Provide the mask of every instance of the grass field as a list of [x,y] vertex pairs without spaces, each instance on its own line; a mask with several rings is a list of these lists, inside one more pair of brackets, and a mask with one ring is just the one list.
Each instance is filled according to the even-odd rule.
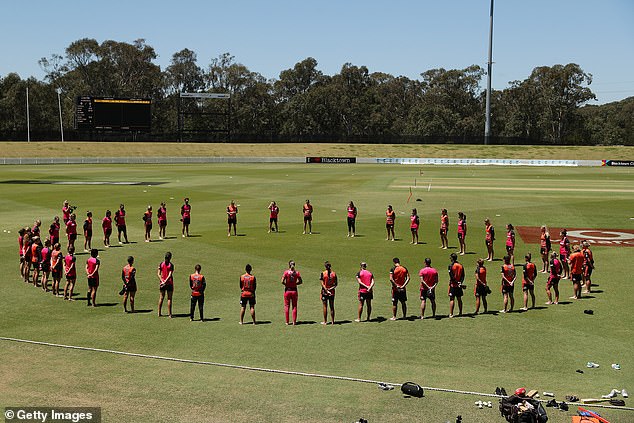
[[[467,272],[465,313],[474,311],[473,272],[476,258],[485,256],[483,218],[490,217],[497,229],[496,258],[502,256],[504,225],[634,229],[634,171],[614,168],[426,167],[422,176],[415,166],[365,165],[216,164],[212,165],[66,166],[0,167],[0,182],[12,180],[63,181],[78,183],[69,185],[0,183],[0,260],[6,270],[0,285],[1,307],[0,336],[190,359],[397,382],[413,381],[425,386],[491,393],[499,386],[555,392],[559,401],[567,394],[595,398],[615,388],[634,391],[632,326],[634,321],[628,294],[633,249],[625,247],[594,247],[596,294],[580,301],[567,300],[572,291],[568,281],[561,281],[563,304],[545,307],[544,275],[538,276],[538,309],[524,313],[494,314],[448,319],[447,270],[449,251],[438,249],[439,209],[448,208],[451,217],[450,246],[456,247],[456,212],[462,210],[469,216],[468,254],[461,258]],[[404,398],[398,390],[383,392],[373,385],[150,360],[0,341],[0,406],[102,406],[105,421],[297,421],[352,422],[362,416],[371,422],[452,421],[461,414],[464,422],[503,422],[496,408],[479,410],[473,404],[480,397],[428,391],[423,399]],[[97,309],[87,308],[84,301],[65,302],[19,281],[16,230],[40,217],[46,228],[66,198],[78,206],[78,217],[91,209],[100,220],[105,210],[126,203],[131,244],[100,251],[102,267]],[[437,291],[439,320],[383,320],[391,314],[388,272],[394,255],[415,275],[429,256],[442,277]],[[299,327],[284,326],[280,277],[289,259],[294,259],[305,281],[299,293]],[[175,257],[174,319],[158,318],[156,267],[168,249]],[[252,264],[258,280],[257,317],[262,324],[239,326],[238,279],[246,263]],[[356,324],[356,273],[360,260],[367,261],[375,277],[374,322]],[[339,276],[336,305],[338,325],[322,327],[318,275],[328,259]],[[144,244],[141,217],[147,203],[156,207],[162,201],[168,202],[168,239]],[[208,281],[205,308],[207,322],[190,322],[187,277],[199,262]],[[120,272],[128,255],[135,255],[138,274],[137,314],[124,314],[119,300]],[[181,239],[177,213],[183,197],[191,197],[193,238]],[[240,207],[237,237],[226,237],[225,207],[234,198]],[[500,310],[499,260],[488,266],[493,293],[489,298],[489,310]],[[412,207],[417,207],[421,218],[420,245],[410,245],[406,220]],[[397,210],[396,242],[385,242],[384,211],[388,202]],[[357,238],[346,238],[345,206],[352,199],[358,207]],[[315,207],[313,235],[302,235],[301,206],[307,197]],[[280,233],[268,234],[268,204],[273,199],[280,205]],[[603,410],[600,414],[615,422],[634,421],[634,412]],[[478,153],[474,150],[453,157],[516,157],[513,150]],[[409,316],[419,315],[416,277],[409,288]],[[529,250],[538,262],[538,246],[518,239],[516,263]],[[620,158],[611,150],[556,158]],[[144,186],[85,185],[81,182],[144,181]],[[548,409],[551,422],[569,422],[575,406],[567,413]],[[389,157],[433,156],[396,148]],[[313,154],[344,155],[344,147],[335,145]],[[304,155],[304,149],[284,154],[269,147],[269,154],[254,152],[246,155]],[[86,280],[79,271],[78,298],[85,297]],[[587,361],[601,363],[598,369],[584,368]],[[357,154],[389,156],[383,150]],[[621,363],[622,371],[611,370],[610,363]],[[77,255],[81,269],[88,255]],[[410,204],[406,197],[417,178]],[[221,155],[242,155],[239,148]],[[17,156],[38,155],[23,149]],[[436,151],[438,157],[452,157],[444,151]],[[553,149],[542,154],[553,159]],[[94,245],[100,246],[98,230]],[[592,317],[582,311],[594,309]]]

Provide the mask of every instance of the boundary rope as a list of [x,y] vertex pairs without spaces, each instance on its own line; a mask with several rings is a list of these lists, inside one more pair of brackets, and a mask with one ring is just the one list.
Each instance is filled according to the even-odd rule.
[[[117,355],[182,363],[213,366],[227,368],[270,373],[328,379],[373,384],[383,384],[401,387],[403,384],[351,377],[285,370],[256,367],[233,364],[187,359],[121,351],[90,347],[77,346],[7,337],[0,336],[0,341],[6,341],[51,347],[112,354]],[[483,397],[502,398],[502,396],[492,394],[445,388],[440,388],[420,386],[425,390],[466,395],[473,395]],[[634,407],[617,406],[598,404],[589,405],[594,408],[599,408],[621,410],[634,411]],[[569,403],[569,405],[582,405],[575,403]],[[542,403],[548,400],[539,399]]]

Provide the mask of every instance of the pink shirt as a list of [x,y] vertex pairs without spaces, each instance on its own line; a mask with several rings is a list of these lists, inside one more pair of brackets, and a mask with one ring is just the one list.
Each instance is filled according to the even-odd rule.
[[363,283],[363,285],[359,283],[359,292],[363,293],[367,293],[368,291],[367,287],[365,286],[370,286],[372,282],[373,274],[369,271],[365,269],[363,269],[358,272],[357,276]]
[[421,289],[427,289],[431,288],[438,283],[438,273],[436,269],[432,267],[426,267],[421,269],[418,276],[422,277]]
[[72,235],[70,234],[75,234],[77,233],[76,226],[77,228],[77,224],[76,221],[70,220],[69,220],[66,225],[66,230],[67,234]]
[[410,228],[413,229],[418,229],[419,223],[419,217],[416,215],[412,215],[414,216],[410,216],[411,221]]
[[87,261],[87,270],[88,274],[94,273],[91,277],[98,280],[99,278],[98,269],[95,273],[95,270],[96,270],[99,263],[98,259],[94,257],[90,257]]
[[356,218],[356,216],[357,212],[356,207],[348,207],[347,210],[347,217],[350,218]]
[[515,234],[513,230],[509,230],[507,233],[506,246],[513,247],[514,247],[515,243]]

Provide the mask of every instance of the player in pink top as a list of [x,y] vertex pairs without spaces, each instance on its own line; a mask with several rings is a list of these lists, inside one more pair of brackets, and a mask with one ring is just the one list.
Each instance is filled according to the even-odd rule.
[[295,268],[295,263],[292,259],[289,263],[289,268],[283,274],[281,281],[285,288],[284,293],[284,309],[286,325],[289,325],[289,308],[292,308],[292,324],[297,325],[297,303],[298,299],[297,286],[303,283],[300,273]]
[[191,216],[191,206],[189,203],[189,198],[185,198],[184,203],[181,207],[181,211],[182,233],[182,237],[189,237],[189,228]]
[[105,216],[102,220],[102,226],[104,237],[104,246],[107,248],[111,247],[110,246],[110,237],[112,233],[112,221],[111,212],[112,211],[108,210],[105,212]]
[[77,238],[77,227],[76,216],[74,213],[70,215],[70,218],[66,224],[66,231],[68,239],[68,243],[69,243],[68,247],[69,251],[72,246],[74,250],[74,244]]
[[59,242],[60,226],[61,228],[59,216],[55,216],[49,228],[49,237],[52,246]]
[[467,233],[467,229],[466,216],[463,212],[459,212],[458,215],[459,219],[458,224],[457,234],[459,242],[460,250],[459,254],[463,256],[466,252],[466,243],[465,241]]
[[509,223],[506,227],[507,232],[505,245],[506,247],[507,255],[509,255],[511,260],[511,264],[514,264],[514,260],[515,236],[514,227],[513,225]]
[[70,219],[70,215],[71,215],[73,211],[73,207],[71,206],[70,205],[68,200],[64,200],[62,210],[63,221],[65,225]]
[[415,207],[412,211],[410,218],[410,228],[412,236],[412,239],[411,244],[417,244],[419,243],[418,232],[420,221],[416,208]]
[[347,222],[348,230],[347,237],[355,237],[356,233],[356,225],[357,209],[353,202],[354,201],[350,201],[347,207]]
[[144,225],[145,233],[144,238],[145,236],[145,242],[151,242],[152,219],[152,206],[148,205],[146,210],[143,216]]
[[449,218],[447,213],[447,209],[442,208],[441,213],[441,221],[440,230],[441,246],[440,248],[444,249],[448,249],[448,236]]
[[[277,232],[279,232],[278,224],[278,220],[279,208],[274,200],[269,204],[268,208],[270,212],[269,227],[268,234],[272,231]],[[275,229],[273,229],[273,225],[275,225]]]
[[234,236],[237,236],[237,220],[238,208],[234,201],[232,200],[226,210],[227,215],[228,229],[228,236],[231,236],[231,229],[233,225]]
[[93,229],[92,224],[93,226],[92,212],[88,210],[87,217],[83,223],[84,245],[84,251],[87,252],[93,249],[91,244],[92,240]]
[[64,258],[64,267],[63,269],[66,280],[63,293],[63,297],[65,300],[74,301],[73,296],[73,291],[76,280],[76,259],[74,255],[75,250],[74,246],[68,246],[68,254]]
[[370,321],[371,317],[373,293],[373,289],[375,282],[372,273],[367,270],[367,263],[363,262],[360,265],[360,271],[357,273],[356,278],[359,285],[358,292],[358,298],[359,302],[358,311],[358,316],[355,322],[360,322],[364,304],[365,301],[367,304],[366,313],[367,311],[367,321]]
[[436,269],[431,266],[431,258],[425,258],[425,266],[419,273],[421,283],[420,288],[421,310],[420,319],[424,319],[424,317],[426,306],[426,300],[429,299],[432,306],[432,317],[435,317],[436,313],[435,290],[438,283],[438,273]]
[[159,227],[159,239],[163,239],[166,237],[167,215],[166,209],[166,205],[163,201],[160,205],[159,209],[157,211],[157,219]]
[[88,283],[87,305],[89,306],[96,307],[96,299],[97,289],[99,285],[99,273],[100,261],[98,258],[98,249],[91,249],[90,256],[86,263],[86,271]]
[[158,316],[161,317],[162,304],[166,293],[168,298],[167,304],[168,308],[168,314],[169,318],[172,318],[172,297],[174,288],[173,281],[174,264],[171,261],[172,256],[171,252],[166,252],[164,261],[159,264],[157,273],[160,283],[159,287],[160,293],[158,305]]
[[563,268],[562,273],[561,279],[568,279],[570,276],[570,270],[568,262],[568,259],[570,255],[570,242],[567,236],[567,229],[562,229],[560,233],[560,239],[559,243],[560,247],[559,252],[560,264],[561,262]]

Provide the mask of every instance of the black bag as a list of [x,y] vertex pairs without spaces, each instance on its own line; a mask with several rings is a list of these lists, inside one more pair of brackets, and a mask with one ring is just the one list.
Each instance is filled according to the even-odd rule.
[[402,393],[406,395],[419,398],[424,396],[424,392],[423,388],[419,385],[412,382],[407,382],[403,384],[402,383],[401,389]]
[[[511,396],[500,399],[499,409],[502,416],[510,423],[546,423],[548,420],[547,414],[540,401],[525,397],[520,397],[516,395],[511,395]],[[525,411],[522,406],[525,401],[533,407]]]

